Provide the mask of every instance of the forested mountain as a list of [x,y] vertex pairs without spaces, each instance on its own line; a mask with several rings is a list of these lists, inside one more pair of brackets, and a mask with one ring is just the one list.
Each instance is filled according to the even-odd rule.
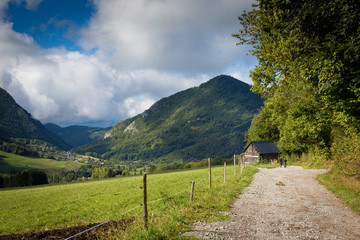
[[164,162],[178,161],[220,156],[221,157],[230,157],[235,153],[240,153],[245,145],[244,134],[249,128],[252,118],[263,104],[260,96],[251,92],[249,85],[229,76],[221,75],[199,86],[183,91],[162,99],[140,115],[118,123],[102,137],[89,144],[75,149],[81,153],[91,152],[105,158],[109,158],[121,161],[131,161],[138,160]]
[[69,149],[69,145],[63,141],[54,134],[49,131],[37,120],[33,118],[28,112],[18,105],[12,97],[4,89],[0,88],[0,139],[6,142],[13,141],[14,138],[31,139],[41,140],[49,143],[62,149]]
[[46,123],[45,126],[48,130],[55,134],[72,147],[76,147],[84,145],[89,143],[95,140],[99,137],[105,134],[110,128],[111,127],[107,128],[91,127],[74,125],[66,127],[63,128],[55,124],[51,123]]
[[242,26],[238,34],[233,35],[239,39],[239,44],[249,44],[253,46],[252,54],[258,58],[258,63],[251,75],[254,84],[252,90],[262,95],[266,100],[260,113],[254,117],[248,135],[248,140],[273,140],[277,143],[281,150],[293,156],[301,156],[308,161],[319,162],[327,161],[334,162],[333,169],[346,175],[359,177],[360,169],[360,39],[360,1],[345,0],[315,1],[311,0],[295,1],[280,0],[274,1],[260,0],[258,5],[238,18]]

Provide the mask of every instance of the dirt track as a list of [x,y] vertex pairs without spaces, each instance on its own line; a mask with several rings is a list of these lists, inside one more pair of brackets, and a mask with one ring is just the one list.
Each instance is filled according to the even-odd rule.
[[206,239],[299,239],[303,240],[318,239],[360,239],[360,216],[353,212],[324,187],[317,182],[316,175],[326,172],[323,170],[305,170],[300,167],[295,166],[291,166],[286,168],[262,169],[255,175],[252,183],[238,198],[233,205],[230,215],[230,220],[225,222],[217,222],[208,224],[201,222],[195,223],[193,232],[186,233],[186,235]]

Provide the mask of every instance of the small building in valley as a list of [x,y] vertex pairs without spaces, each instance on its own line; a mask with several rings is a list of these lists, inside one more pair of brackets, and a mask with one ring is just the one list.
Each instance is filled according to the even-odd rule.
[[247,144],[243,151],[244,155],[244,161],[249,164],[259,162],[259,161],[272,162],[277,161],[279,156],[280,151],[273,141],[252,141],[248,144]]

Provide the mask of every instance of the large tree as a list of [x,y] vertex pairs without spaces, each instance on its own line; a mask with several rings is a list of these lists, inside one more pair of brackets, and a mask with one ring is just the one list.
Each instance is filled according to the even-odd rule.
[[264,108],[254,119],[248,134],[249,140],[269,138],[278,142],[283,151],[300,153],[308,150],[309,146],[316,146],[325,154],[329,155],[334,138],[332,134],[335,126],[351,126],[355,131],[359,132],[360,102],[360,3],[356,0],[260,0],[251,11],[245,12],[239,17],[241,28],[238,34],[233,35],[239,39],[239,44],[249,44],[253,46],[251,53],[257,57],[258,63],[251,75],[253,82],[252,90],[266,99]]

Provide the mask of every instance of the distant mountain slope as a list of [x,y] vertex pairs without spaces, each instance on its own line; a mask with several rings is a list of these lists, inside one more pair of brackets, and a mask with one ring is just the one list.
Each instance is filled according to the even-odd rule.
[[251,92],[249,85],[229,76],[221,75],[197,87],[186,90],[160,100],[142,114],[118,123],[102,137],[92,143],[76,149],[79,153],[95,152],[105,158],[110,158],[122,161],[131,161],[138,160],[164,162],[170,162],[180,160],[188,161],[192,159],[200,159],[208,157],[230,157],[235,153],[240,153],[244,146],[244,134],[250,126],[251,120],[263,103],[259,96]]
[[90,143],[106,133],[110,128],[105,128],[91,127],[74,125],[66,127],[63,128],[55,124],[51,123],[49,123],[45,124],[45,126],[48,130],[55,134],[71,146],[73,147],[77,147]]
[[4,89],[0,88],[0,139],[6,141],[7,141],[11,138],[18,138],[35,139],[44,141],[52,144],[62,149],[69,149],[68,145],[54,134],[49,131],[37,120],[31,117],[29,113],[17,104],[10,94],[7,93]]

